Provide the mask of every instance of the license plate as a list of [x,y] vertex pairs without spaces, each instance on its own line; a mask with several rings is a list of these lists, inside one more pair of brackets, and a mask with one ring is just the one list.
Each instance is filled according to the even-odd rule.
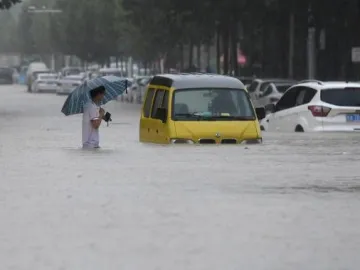
[[349,122],[360,122],[360,114],[347,114],[346,117],[346,121]]

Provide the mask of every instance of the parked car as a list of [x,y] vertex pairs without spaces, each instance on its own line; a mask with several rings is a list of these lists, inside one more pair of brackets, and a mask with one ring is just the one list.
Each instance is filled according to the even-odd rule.
[[49,73],[50,71],[47,67],[45,63],[41,62],[34,62],[30,64],[27,70],[26,78],[27,90],[29,92],[33,91],[32,90],[31,88],[33,83],[36,79],[36,74],[43,73]]
[[85,80],[87,78],[83,75],[72,75],[59,79],[59,80],[57,84],[57,88],[56,93],[58,95],[68,95],[77,87],[81,85]]
[[286,91],[288,89],[295,84],[292,82],[275,82],[267,85],[264,91],[265,92],[260,93],[260,94],[257,101],[258,106],[262,106],[264,107],[270,104],[274,104],[278,102],[281,97]]
[[40,73],[37,77],[32,86],[32,91],[35,92],[45,92],[56,93],[57,90],[59,77],[58,74],[54,73]]
[[[126,90],[127,91],[123,93],[120,97],[120,101],[125,102],[123,101],[130,102],[131,96],[132,96],[132,92],[133,90],[136,91],[136,88],[136,86],[134,86],[135,82],[136,81],[132,78],[126,78],[128,82],[128,86]],[[134,89],[133,87],[134,87],[135,87]]]
[[297,81],[286,79],[279,79],[273,78],[275,79],[256,79],[252,81],[252,82],[247,89],[254,105],[256,106],[260,106],[260,104],[258,104],[258,100],[261,94],[264,93],[265,90],[270,83],[288,83],[295,84],[296,82]]
[[272,112],[261,122],[262,128],[269,131],[296,132],[338,131],[360,131],[360,83],[310,81],[297,84],[288,89],[277,103],[268,105],[266,109]]
[[237,77],[245,86],[248,85],[249,85],[254,81],[254,77],[245,77],[241,76],[243,77]]
[[14,83],[13,72],[14,74],[14,69],[7,67],[0,67],[0,84],[12,84]]
[[130,95],[129,100],[132,103],[136,103],[141,104],[142,102],[142,97],[145,93],[145,90],[148,83],[152,77],[150,76],[137,76],[134,80],[134,82],[132,86]]
[[86,72],[85,70],[85,74],[86,80],[90,80],[96,78],[97,76],[96,71],[87,70]]
[[235,78],[220,75],[196,74],[166,74],[156,76],[150,81],[140,118],[139,137],[139,142],[165,144],[254,144],[263,142],[258,120],[265,118],[265,108],[254,109],[243,83]]
[[146,90],[148,86],[149,83],[153,77],[154,76],[147,76],[147,77],[141,80],[140,85],[140,98],[139,96],[140,100],[140,104],[142,104],[144,102],[145,98]]
[[32,90],[29,92],[33,92],[34,91],[33,87],[34,83],[38,78],[41,75],[45,74],[49,74],[53,73],[49,70],[47,71],[41,71],[33,72],[31,78],[32,84],[30,88]]
[[107,76],[111,75],[121,77],[125,76],[123,74],[123,73],[120,68],[100,68],[98,72],[98,76]]
[[64,77],[70,76],[73,75],[77,75],[81,73],[82,71],[83,73],[83,68],[79,67],[64,67],[61,71],[61,76]]

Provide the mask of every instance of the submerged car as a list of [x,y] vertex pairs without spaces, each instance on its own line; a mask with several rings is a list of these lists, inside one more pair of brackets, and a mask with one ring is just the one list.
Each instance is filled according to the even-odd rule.
[[58,74],[52,73],[46,73],[44,74],[39,74],[33,84],[32,87],[33,92],[45,92],[56,93],[57,89],[58,79]]
[[270,104],[275,104],[279,101],[282,96],[286,91],[288,89],[296,83],[290,82],[276,82],[274,83],[270,83],[265,89],[259,96],[257,102],[259,106],[261,106],[265,107]]
[[119,100],[123,102],[126,101],[126,102],[130,102],[130,99],[132,95],[132,91],[136,91],[137,86],[136,86],[133,78],[125,78],[127,81],[127,88],[125,92],[119,97]]
[[112,76],[123,77],[125,76],[123,71],[119,68],[101,68],[98,72],[98,76]]
[[85,81],[86,77],[83,75],[72,75],[63,78],[58,81],[57,86],[56,94],[59,95],[68,95],[77,87],[81,85]]
[[136,89],[131,92],[131,94],[132,96],[130,101],[134,103],[142,104],[145,94],[147,84],[148,84],[152,77],[150,76],[137,76],[135,80]]
[[14,82],[13,73],[14,75],[14,69],[6,67],[0,67],[0,84],[13,84]]
[[289,85],[293,85],[297,82],[295,80],[287,79],[276,78],[272,79],[257,79],[253,80],[249,86],[248,85],[247,89],[254,105],[257,106],[262,106],[262,104],[259,104],[259,98],[263,97],[264,92],[271,83],[280,85],[281,84]]
[[265,118],[265,108],[259,108],[255,110],[243,83],[235,78],[221,75],[199,74],[170,74],[168,75],[159,75],[152,78],[148,86],[141,113],[139,138],[140,142],[167,144],[226,144],[259,143],[263,140],[258,120]]
[[32,62],[27,69],[26,77],[27,91],[30,92],[32,91],[32,87],[33,83],[37,78],[37,75],[41,73],[51,73],[51,72],[47,67],[45,63],[41,62]]
[[263,130],[286,132],[317,132],[328,131],[332,132],[345,131],[360,131],[360,83],[340,82],[307,81],[298,84],[288,89],[277,103],[268,105],[267,110],[271,112],[261,124]]
[[81,73],[82,71],[83,73],[83,68],[79,67],[66,67],[62,69],[61,72],[60,71],[62,77],[70,76],[73,75],[77,75]]

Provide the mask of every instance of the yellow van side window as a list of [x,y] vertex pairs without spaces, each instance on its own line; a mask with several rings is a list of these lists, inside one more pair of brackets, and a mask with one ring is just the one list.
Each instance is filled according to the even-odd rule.
[[166,109],[168,109],[169,97],[169,91],[165,91],[163,99],[162,107]]
[[144,117],[149,118],[150,116],[152,104],[152,101],[155,93],[155,89],[151,88],[149,88],[147,94],[143,109],[143,113]]
[[165,91],[163,90],[157,90],[156,93],[154,103],[152,110],[151,117],[154,118],[155,118],[157,109],[162,107],[162,104]]

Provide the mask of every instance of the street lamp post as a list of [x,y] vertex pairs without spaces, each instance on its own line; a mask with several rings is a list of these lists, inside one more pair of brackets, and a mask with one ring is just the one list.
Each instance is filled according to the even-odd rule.
[[[40,7],[42,8],[37,8],[34,6],[29,6],[27,10],[28,13],[37,14],[58,14],[63,12],[62,10],[58,9],[49,9],[45,6]],[[55,70],[55,56],[53,52],[52,45],[51,48],[52,51],[51,56],[51,69],[54,70]]]

